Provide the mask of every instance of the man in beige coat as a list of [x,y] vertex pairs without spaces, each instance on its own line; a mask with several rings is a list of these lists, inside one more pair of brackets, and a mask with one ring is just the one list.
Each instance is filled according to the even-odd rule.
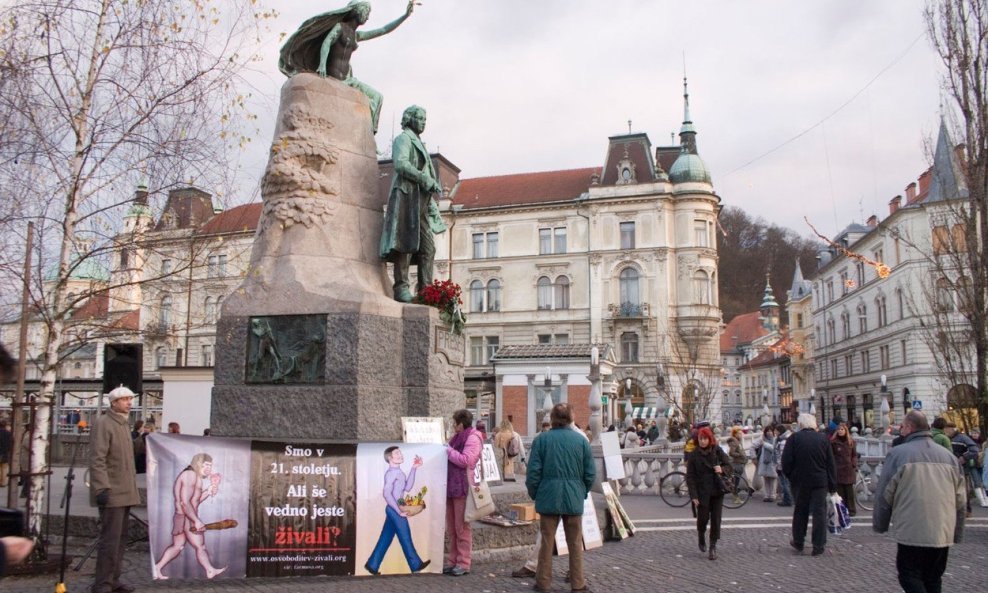
[[135,588],[120,581],[123,554],[126,545],[127,527],[130,507],[140,503],[136,480],[133,447],[129,422],[129,414],[135,393],[122,385],[108,393],[110,408],[97,419],[92,430],[90,471],[91,499],[100,509],[100,536],[92,593],[131,593]]

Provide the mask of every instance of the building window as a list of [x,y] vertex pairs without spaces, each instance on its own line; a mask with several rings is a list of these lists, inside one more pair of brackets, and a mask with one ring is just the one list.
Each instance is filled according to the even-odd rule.
[[834,289],[832,280],[827,280],[826,284],[826,288],[827,300],[828,303],[833,302],[834,298]]
[[967,242],[965,228],[964,224],[954,224],[951,229],[951,240],[953,249],[955,253],[963,253],[967,251]]
[[548,228],[539,229],[539,255],[552,254],[552,229]]
[[868,332],[868,322],[867,309],[866,305],[863,304],[858,306],[857,311],[858,316],[859,320],[859,333],[862,334]]
[[695,272],[693,279],[694,299],[695,303],[707,305],[712,304],[712,291],[710,278],[705,270],[699,270]]
[[473,259],[484,259],[484,235],[481,233],[476,233],[472,235],[473,247]]
[[167,348],[162,346],[163,347],[158,347],[155,351],[155,364],[158,369],[167,365],[168,352]]
[[638,335],[633,332],[624,332],[621,336],[622,362],[627,363],[637,363],[639,360],[638,345],[639,347]]
[[954,311],[954,305],[950,281],[945,278],[940,278],[936,284],[936,299],[939,310],[944,313],[948,313]]
[[836,379],[838,375],[837,374],[837,368],[838,362],[836,358],[830,360],[830,379]]
[[223,254],[209,255],[207,261],[207,278],[217,278],[226,276],[226,270],[227,256]]
[[798,328],[802,328],[804,320],[803,315],[802,313],[797,313],[796,316],[796,327]]
[[486,308],[488,312],[496,312],[500,311],[501,303],[501,284],[499,280],[495,279],[491,279],[487,285],[487,299]]
[[903,293],[902,289],[896,289],[896,296],[898,304],[899,316],[900,320],[904,319],[905,315],[904,302]]
[[474,233],[472,236],[473,259],[497,258],[499,250],[499,237],[497,232],[490,232],[486,233]]
[[537,288],[538,310],[550,310],[552,307],[552,296],[553,289],[551,281],[547,276],[541,276],[537,282]]
[[907,347],[907,340],[901,340],[900,342],[901,360],[901,364],[904,365],[908,364]]
[[842,270],[840,273],[840,282],[841,286],[840,290],[842,296],[848,294],[849,288],[848,275],[846,270]]
[[487,258],[497,258],[499,254],[499,236],[497,232],[491,232],[486,234],[487,252]]
[[474,313],[484,312],[484,284],[479,280],[473,280],[470,285],[470,311]]
[[874,260],[879,263],[885,263],[884,260],[884,254],[883,249],[878,249],[874,251]]
[[203,345],[201,348],[201,366],[205,366],[208,367],[213,366],[213,349],[212,345]]
[[214,298],[210,296],[206,296],[204,303],[204,317],[206,323],[215,323],[216,319],[216,302]]
[[702,220],[694,220],[694,227],[695,243],[697,247],[709,247],[710,245],[707,221]]
[[863,286],[865,282],[865,265],[861,262],[856,263],[857,286],[859,287]]
[[499,345],[499,336],[475,336],[470,338],[470,353],[471,355],[470,362],[472,366],[481,366],[489,364],[491,358],[495,355]]
[[639,280],[639,274],[636,269],[629,267],[621,271],[619,277],[619,281],[620,303],[622,308],[626,306],[631,307],[636,307],[640,306]]
[[538,343],[547,345],[551,344],[558,345],[565,345],[569,344],[569,334],[538,334],[537,339]]
[[887,312],[886,303],[886,298],[883,296],[881,296],[876,299],[877,319],[878,327],[883,327],[888,324]]
[[888,345],[884,345],[879,347],[881,369],[884,370],[890,368],[890,349]]
[[836,342],[836,329],[834,320],[832,318],[827,321],[827,339],[828,343],[832,345]]
[[554,309],[569,309],[570,305],[570,281],[568,277],[564,276],[560,276],[556,278],[556,282],[554,286]]
[[619,226],[620,230],[621,249],[635,249],[635,222],[621,222]]
[[172,305],[173,301],[170,295],[166,295],[161,298],[159,312],[159,317],[158,319],[159,323],[163,328],[168,326],[171,322]]
[[850,335],[850,319],[848,311],[843,311],[840,318],[841,319],[842,339],[845,340],[849,339]]
[[567,252],[567,231],[566,227],[556,227],[554,228],[543,228],[539,229],[539,253],[543,255],[548,254],[562,254]]
[[870,366],[870,353],[869,349],[864,351],[860,352],[860,357],[861,363],[862,373],[868,373],[871,371]]
[[125,249],[120,250],[120,269],[127,269],[129,264],[129,250]]

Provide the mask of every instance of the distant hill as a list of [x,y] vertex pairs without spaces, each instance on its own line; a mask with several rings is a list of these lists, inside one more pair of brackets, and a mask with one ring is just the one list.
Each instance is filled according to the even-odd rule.
[[794,231],[771,224],[761,218],[753,219],[739,207],[724,207],[719,218],[720,226],[724,232],[719,235],[719,287],[720,305],[725,323],[739,314],[758,310],[764,293],[766,273],[771,273],[771,283],[776,300],[781,305],[785,306],[786,292],[790,288],[795,268],[795,260],[799,258],[804,276],[810,276],[816,268],[816,253],[822,246],[821,242],[800,235]]

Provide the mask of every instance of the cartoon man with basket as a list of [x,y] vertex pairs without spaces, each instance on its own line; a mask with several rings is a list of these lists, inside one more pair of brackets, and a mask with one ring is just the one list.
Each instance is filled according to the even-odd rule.
[[414,485],[416,470],[423,463],[421,457],[416,455],[412,463],[412,468],[406,476],[400,467],[405,460],[399,446],[390,446],[384,450],[384,459],[388,462],[389,466],[384,475],[383,496],[387,505],[385,509],[386,517],[379,540],[365,565],[365,569],[372,574],[376,575],[380,574],[380,567],[387,552],[396,535],[412,574],[421,571],[429,565],[431,560],[422,561],[416,551],[411,536],[408,517],[416,515],[426,507],[421,497],[428,491],[425,487],[416,495],[407,495]]

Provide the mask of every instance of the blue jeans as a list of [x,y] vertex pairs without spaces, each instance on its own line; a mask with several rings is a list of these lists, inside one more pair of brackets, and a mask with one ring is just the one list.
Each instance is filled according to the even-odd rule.
[[365,566],[373,572],[378,572],[385,555],[396,535],[408,564],[412,572],[419,570],[423,564],[415,549],[411,536],[408,520],[388,505],[386,509],[386,517],[379,540]]
[[777,471],[777,475],[779,480],[779,486],[781,494],[782,504],[789,505],[793,504],[790,482],[781,471]]

